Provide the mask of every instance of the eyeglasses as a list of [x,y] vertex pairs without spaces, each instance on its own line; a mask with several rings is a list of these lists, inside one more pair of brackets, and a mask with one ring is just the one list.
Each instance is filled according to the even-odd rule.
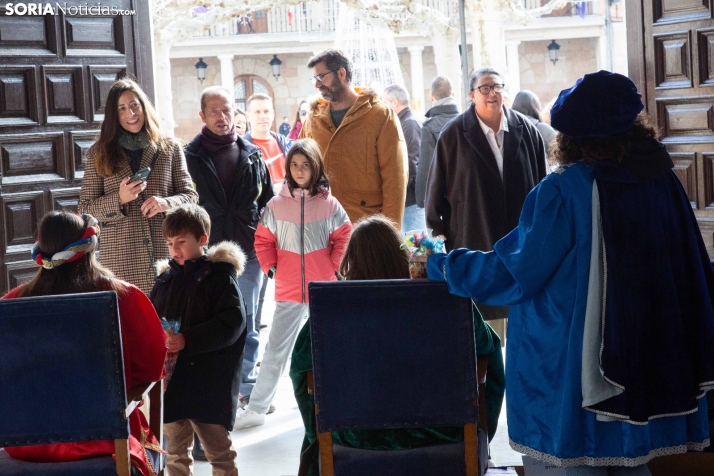
[[325,77],[331,73],[335,73],[336,72],[331,70],[327,72],[322,74],[319,74],[311,78],[312,84],[315,85],[319,82],[321,83],[323,82]]
[[298,113],[301,116],[306,116],[308,112],[308,111],[303,110],[299,110]]
[[492,89],[495,93],[502,93],[504,89],[505,84],[496,84],[492,85],[485,85],[475,88],[483,95],[489,95]]

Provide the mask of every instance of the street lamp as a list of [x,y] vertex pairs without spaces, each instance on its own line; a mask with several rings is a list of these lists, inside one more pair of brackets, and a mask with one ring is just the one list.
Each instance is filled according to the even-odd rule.
[[271,67],[273,76],[276,80],[280,76],[280,72],[282,61],[278,59],[276,54],[274,54],[273,58],[269,63]]
[[547,50],[548,48],[549,57],[553,64],[555,65],[558,60],[558,50],[560,49],[560,45],[554,40],[552,40],[551,44],[548,45]]
[[202,58],[199,58],[199,60],[195,65],[195,67],[197,71],[197,78],[202,84],[204,80],[206,75],[206,70],[208,65],[204,62]]

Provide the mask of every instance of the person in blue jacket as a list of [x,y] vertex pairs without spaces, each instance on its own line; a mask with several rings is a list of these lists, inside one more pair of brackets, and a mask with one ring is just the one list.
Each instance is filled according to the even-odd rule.
[[652,457],[703,449],[710,445],[705,392],[714,385],[714,274],[688,198],[673,169],[672,159],[642,111],[641,95],[628,77],[603,71],[580,78],[572,88],[562,91],[551,112],[553,127],[559,132],[550,156],[560,166],[531,191],[524,204],[518,226],[497,243],[491,253],[461,249],[428,257],[428,278],[447,282],[451,292],[493,305],[510,305],[506,373],[508,430],[512,449],[565,469],[567,475],[650,475],[646,464]]

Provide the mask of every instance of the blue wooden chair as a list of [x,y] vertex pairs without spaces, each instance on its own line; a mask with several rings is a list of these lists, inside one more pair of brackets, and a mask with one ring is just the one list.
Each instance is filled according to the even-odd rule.
[[151,399],[150,425],[161,442],[162,398],[161,385],[150,384],[130,390],[128,396],[125,387],[117,297],[115,292],[94,293],[0,300],[0,443],[0,447],[103,440],[115,440],[116,462],[110,455],[73,462],[57,463],[29,463],[7,457],[0,459],[0,475],[82,476],[128,476],[132,474],[129,457],[128,434],[128,416],[147,394]]
[[[321,476],[358,476],[412,476],[441,474],[475,476],[484,473],[487,462],[487,444],[485,434],[477,429],[479,411],[477,365],[471,301],[449,294],[445,284],[423,280],[314,282],[309,285],[313,364],[313,380]],[[332,442],[332,431],[377,429],[455,427],[464,426],[463,442],[410,449],[383,451],[343,447]]]

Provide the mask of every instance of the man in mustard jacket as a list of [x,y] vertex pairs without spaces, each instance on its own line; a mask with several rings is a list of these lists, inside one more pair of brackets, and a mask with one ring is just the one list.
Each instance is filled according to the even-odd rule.
[[312,58],[307,66],[314,69],[313,83],[323,96],[312,105],[310,114],[300,133],[300,138],[308,137],[317,141],[322,151],[326,172],[330,179],[332,193],[340,202],[353,223],[363,216],[382,213],[400,226],[403,218],[408,172],[406,144],[398,118],[373,92],[357,93],[351,85],[353,66],[350,60],[339,50],[329,49]]

